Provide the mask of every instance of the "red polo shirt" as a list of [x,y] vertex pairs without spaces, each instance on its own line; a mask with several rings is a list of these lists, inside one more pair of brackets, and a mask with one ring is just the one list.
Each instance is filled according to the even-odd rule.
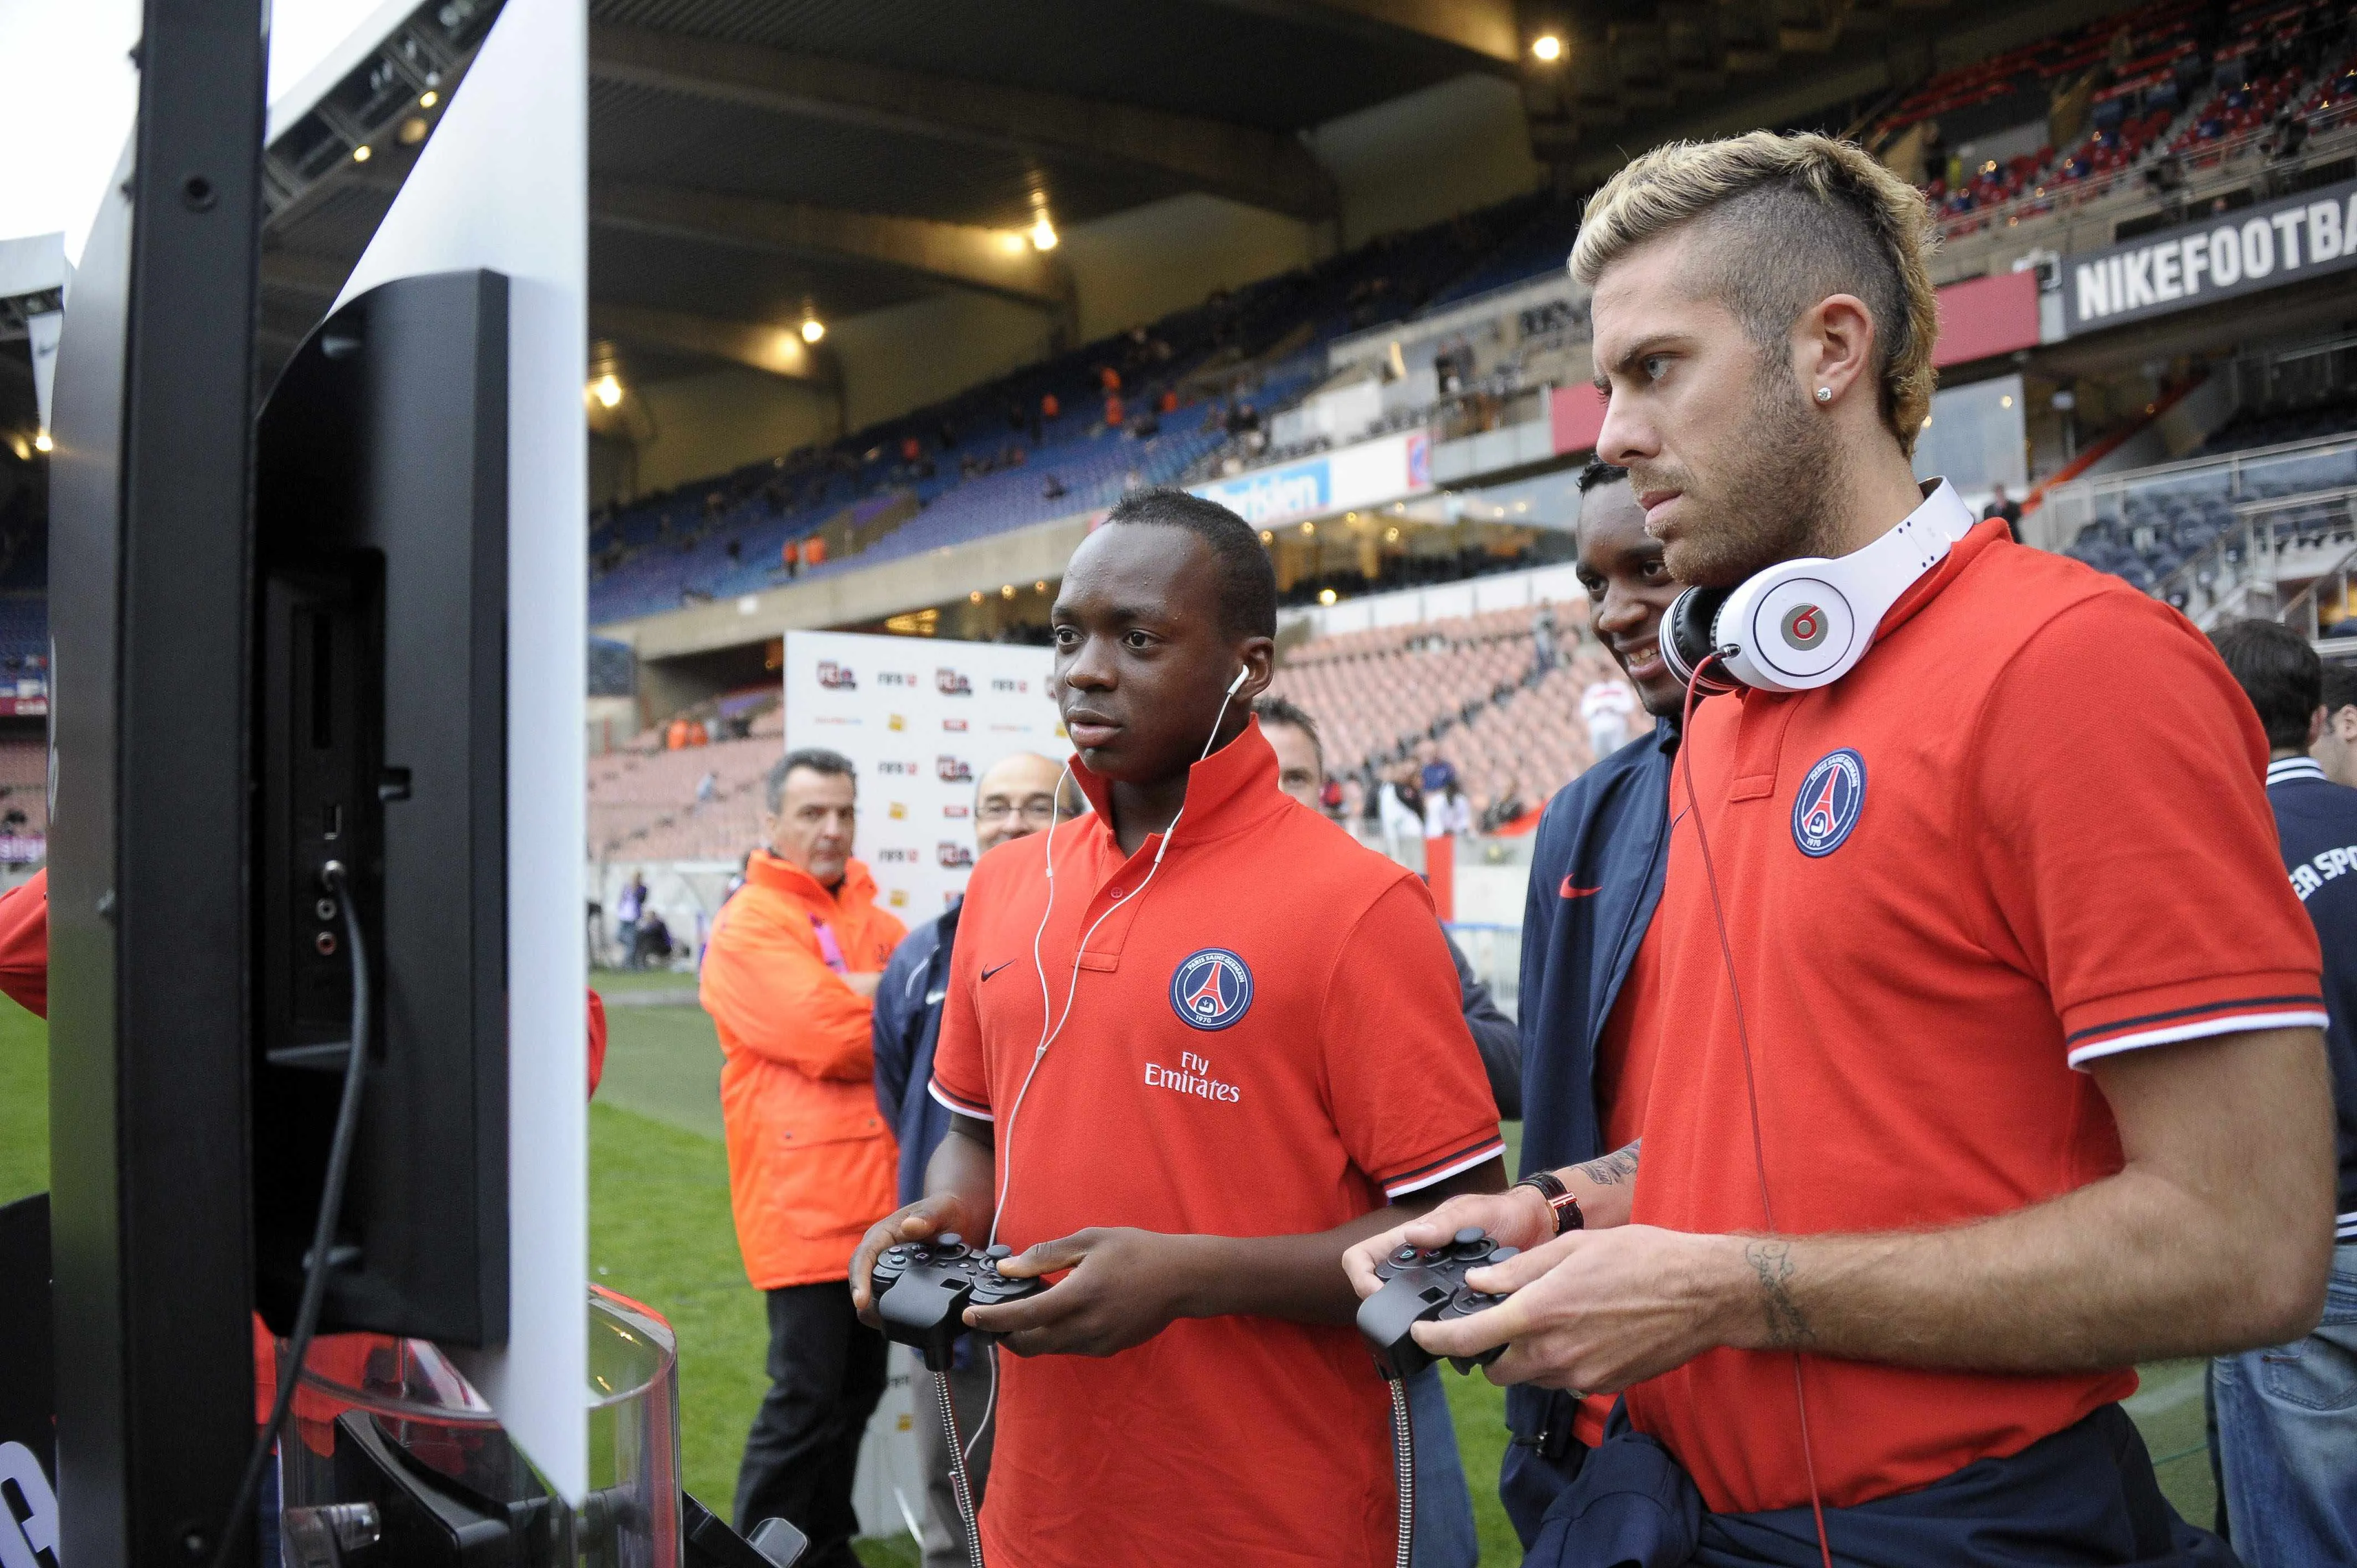
[[[2104,1054],[2242,1029],[2323,1024],[2318,942],[2284,876],[2263,781],[2267,749],[2255,714],[2206,639],[2176,611],[2069,559],[2016,544],[2001,521],[1980,523],[1894,606],[1865,660],[1832,687],[1789,696],[1753,691],[1699,705],[1671,787],[1672,854],[1659,913],[1661,1036],[1646,1101],[1634,1220],[1696,1233],[1765,1229],[1735,1015],[1682,773],[1693,768],[1749,1026],[1775,1227],[1793,1235],[1946,1227],[2018,1210],[2117,1172],[2123,1158],[2107,1101],[2078,1067]],[[1817,1477],[1827,1505],[1849,1505],[1923,1486],[1981,1456],[2010,1455],[2135,1390],[2132,1369],[2033,1376],[1938,1372],[1813,1357],[1803,1360]],[[1792,1507],[1808,1502],[1790,1355],[1719,1349],[1628,1391],[1631,1421],[1677,1455],[1714,1510]],[[1944,486],[1925,507],[1957,503]]]
[[[1056,897],[1048,911],[1044,833],[996,848],[977,865],[967,893],[934,1069],[933,1093],[959,1112],[994,1120],[1005,1197],[997,1239],[1017,1249],[1097,1225],[1236,1237],[1322,1232],[1501,1153],[1497,1113],[1460,1011],[1458,979],[1418,880],[1277,789],[1275,758],[1256,726],[1191,770],[1185,809],[1150,885],[1158,835],[1125,857],[1111,831],[1107,784],[1073,763],[1096,811],[1052,833]],[[1152,1340],[1110,1358],[1004,1356],[990,1487],[982,1520],[987,1556],[1005,1568],[1098,1568],[1102,1564],[1378,1565],[1391,1561],[1395,1519],[1385,1389],[1354,1330],[1255,1317],[1179,1320]],[[1047,915],[1039,950],[1056,1011],[1065,1009],[1083,931],[1077,994],[1009,1129],[1006,1118],[1042,1035],[1043,992],[1032,949]]]

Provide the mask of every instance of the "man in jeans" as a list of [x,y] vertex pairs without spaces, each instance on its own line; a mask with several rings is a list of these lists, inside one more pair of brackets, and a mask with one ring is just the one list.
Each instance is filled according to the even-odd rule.
[[2316,1331],[2291,1343],[2216,1359],[2212,1364],[2219,1460],[2232,1544],[2248,1568],[2304,1568],[2309,1564],[2357,1563],[2357,790],[2331,781],[2310,753],[2331,718],[2320,660],[2304,638],[2278,623],[2248,620],[2228,625],[2214,639],[2229,668],[2258,712],[2271,748],[2266,787],[2292,885],[2315,925],[2323,952],[2328,1051],[2333,1070],[2339,1168],[2335,1251],[2324,1316]]
[[716,915],[701,972],[701,1002],[713,1018],[725,1058],[720,1086],[737,1240],[751,1284],[766,1294],[770,1338],[767,1368],[771,1383],[748,1438],[735,1499],[735,1519],[747,1524],[782,1516],[811,1538],[810,1568],[856,1568],[852,1487],[862,1434],[886,1384],[886,1343],[856,1321],[846,1285],[846,1257],[868,1225],[892,1208],[897,1146],[872,1094],[871,1006],[887,961],[905,929],[877,904],[869,871],[850,855],[856,826],[856,770],[845,757],[814,747],[786,754],[766,780],[765,845],[748,857],[746,884]]

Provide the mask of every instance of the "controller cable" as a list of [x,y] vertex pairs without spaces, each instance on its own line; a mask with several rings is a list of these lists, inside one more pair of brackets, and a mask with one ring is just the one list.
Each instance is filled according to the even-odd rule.
[[[1000,1161],[998,1189],[985,1247],[996,1245],[1000,1218],[1011,1183],[1014,1127],[1034,1077],[1054,1040],[1060,1036],[1076,1002],[1082,959],[1095,930],[1118,909],[1137,902],[1157,875],[1185,810],[1184,801],[1163,832],[1147,875],[1128,897],[1116,898],[1082,934],[1077,944],[1063,1011],[1056,1015],[1040,947],[1056,901],[1052,854],[1064,781],[1071,777],[1069,758],[1057,787],[1044,853],[1049,896],[1033,943],[1035,967],[1041,987],[1043,1008],[1042,1035],[1009,1111],[1005,1130],[1006,1155]],[[990,1356],[990,1392],[973,1437],[961,1441],[944,1371],[931,1374],[952,1451],[953,1492],[966,1533],[973,1568],[983,1568],[976,1512],[966,1478],[971,1450],[987,1429],[995,1411],[998,1372],[995,1344],[985,1351]],[[1199,763],[1217,746],[1220,727],[1243,676],[1242,671],[1223,697]],[[1403,1541],[1409,1527],[1403,1523]]]
[[972,1568],[983,1568],[984,1562],[978,1527],[977,1510],[973,1498],[967,1466],[967,1444],[962,1444],[947,1370],[928,1370],[949,1446],[952,1488],[965,1534],[967,1549]]
[[333,1239],[360,1121],[371,1013],[371,977],[366,948],[345,866],[332,859],[320,869],[322,886],[340,902],[350,960],[352,1003],[350,1047],[339,1109],[322,1185],[320,1200],[294,1329],[279,1364],[276,1393],[269,1416],[257,1436],[220,1539],[210,1559],[210,1568],[226,1568],[249,1523],[261,1481],[289,1412],[300,1373],[317,1329],[334,1251]]
[[1395,1568],[1411,1568],[1415,1536],[1414,1486],[1414,1443],[1410,1409],[1403,1379],[1394,1377],[1387,1380],[1391,1408],[1391,1423],[1398,1499]]
[[[1692,721],[1704,671],[1716,661],[1725,672],[1728,650],[1719,649],[1698,660],[1688,681],[1681,732],[1688,739],[1679,746],[1677,768],[1681,771],[1700,851],[1720,950],[1729,985],[1745,1076],[1753,1149],[1767,1234],[1777,1234],[1770,1201],[1752,1054],[1726,917],[1692,771]],[[1791,1354],[1802,1448],[1822,1568],[1834,1568],[1825,1530],[1824,1506],[1814,1465],[1801,1353],[1796,1348]]]

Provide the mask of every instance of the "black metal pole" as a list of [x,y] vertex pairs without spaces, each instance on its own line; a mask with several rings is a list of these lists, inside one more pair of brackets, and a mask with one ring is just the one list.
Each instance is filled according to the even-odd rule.
[[86,1568],[199,1562],[213,1547],[254,1430],[247,1165],[249,656],[253,377],[265,55],[262,0],[145,0],[134,152],[107,197],[72,291],[59,369],[52,499],[55,742],[51,853],[51,1159],[61,1560]]

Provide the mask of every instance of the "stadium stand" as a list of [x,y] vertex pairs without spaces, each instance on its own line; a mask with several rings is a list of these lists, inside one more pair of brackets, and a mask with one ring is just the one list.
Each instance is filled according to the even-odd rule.
[[[1477,813],[1512,800],[1534,807],[1593,761],[1577,721],[1579,693],[1591,682],[1615,674],[1609,660],[1593,643],[1584,643],[1544,671],[1537,665],[1529,607],[1319,638],[1286,658],[1271,690],[1313,714],[1320,725],[1329,772],[1355,783],[1350,804],[1355,812],[1376,780],[1429,740],[1453,763]],[[1586,627],[1586,607],[1576,603],[1556,607],[1560,634],[1567,644]]]
[[48,753],[46,744],[38,738],[0,740],[0,865],[28,865],[41,861],[46,856]]
[[[1550,190],[1361,246],[1314,267],[1245,286],[845,437],[637,501],[594,520],[591,620],[603,625],[810,577],[857,570],[1104,506],[1139,484],[1200,483],[1401,429],[1429,428],[1436,443],[1534,417],[1538,388],[1585,379],[1586,317],[1577,303],[1518,293],[1561,274],[1579,202]],[[2335,179],[2341,140],[2357,151],[2357,63],[2349,6],[2330,0],[2154,0],[1932,77],[1878,112],[1860,138],[1923,183],[1951,242],[1944,277],[2003,270],[2025,243],[2081,250],[2183,220],[2192,202],[2248,203],[2306,146],[2308,178]],[[2230,416],[2180,463],[2060,486],[2047,503],[2069,515],[2067,551],[2208,620],[2287,563],[2323,570],[2357,547],[2347,493],[2357,481],[2357,399],[2337,369],[2319,391],[2234,385]],[[1526,610],[1328,637],[1292,650],[1275,688],[1320,716],[1334,772],[1361,793],[1426,740],[1442,746],[1479,805],[1539,800],[1592,760],[1575,718],[1578,691],[1610,669],[1593,645],[1578,643],[1550,671],[1535,668]],[[595,764],[592,851],[635,859],[734,857],[752,833],[759,768],[775,748],[731,739],[673,753],[653,732]],[[1308,434],[1309,401],[1371,373],[1330,349],[1349,337],[1445,314],[1428,328],[1421,395],[1406,399],[1387,371],[1382,412],[1337,434]],[[1473,553],[1387,564],[1386,570],[1463,577],[1528,563]],[[1345,574],[1290,580],[1289,603],[1397,585]],[[2011,232],[2056,213],[2090,220],[2049,242]],[[1458,325],[1469,306],[1510,324],[1494,333]]]
[[[0,693],[46,694],[48,646],[47,603],[45,592],[0,592]],[[39,693],[26,693],[22,682],[38,682]]]
[[[790,578],[862,568],[1024,525],[1108,507],[1126,489],[1211,472],[1224,453],[1269,461],[1265,421],[1327,379],[1326,344],[1339,336],[1404,317],[1434,299],[1480,293],[1498,272],[1559,267],[1573,210],[1551,199],[1533,197],[1368,243],[1317,266],[1216,295],[1203,305],[1094,343],[820,449],[806,449],[632,503],[592,522],[591,623],[597,626],[769,586]],[[781,557],[790,544],[799,553],[791,569]],[[807,546],[822,541],[816,565]]]
[[743,735],[671,748],[662,731],[649,731],[623,748],[589,760],[588,834],[592,859],[625,857],[634,860],[736,860],[758,841],[764,775],[780,754],[782,718],[771,690],[755,693],[740,693],[704,705],[705,712],[686,718],[690,724],[708,727],[732,720],[745,723]]
[[[1947,239],[2024,223],[2131,188],[2166,197],[2184,189],[2189,176],[2252,156],[2290,152],[2318,134],[2341,128],[2357,110],[2357,70],[2352,70],[2350,12],[2333,0],[2240,0],[2223,7],[2188,0],[2162,0],[2125,16],[2106,17],[1932,79],[1874,124],[1863,139],[1899,166],[1920,163],[1924,190],[1939,205]],[[1983,140],[2000,149],[1968,165],[1954,149]],[[2059,155],[2050,134],[2067,124],[2077,140]]]
[[[2077,526],[2065,553],[2161,596],[2204,625],[2245,609],[2253,588],[2272,591],[2284,579],[2320,575],[2357,548],[2357,519],[2352,519],[2352,497],[2357,495],[2357,436],[2343,434],[2282,445],[2239,448],[2059,489],[2049,503],[2092,514]],[[2249,431],[2265,434],[2255,421]]]

